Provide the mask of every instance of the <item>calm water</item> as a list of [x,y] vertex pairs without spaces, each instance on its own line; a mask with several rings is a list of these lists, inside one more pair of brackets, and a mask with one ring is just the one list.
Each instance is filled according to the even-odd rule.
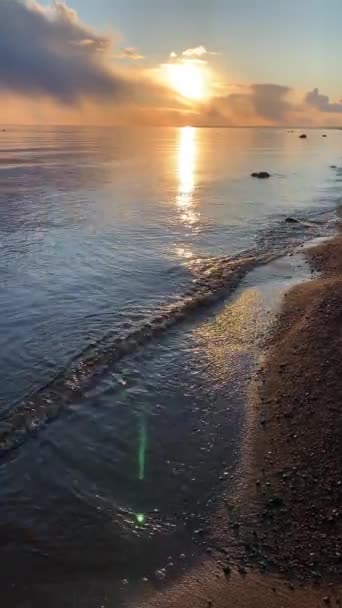
[[[11,128],[0,134],[0,320],[2,381],[0,389],[1,435],[0,546],[5,584],[23,590],[29,581],[63,580],[89,572],[108,573],[119,581],[141,576],[161,567],[168,555],[196,555],[196,531],[223,481],[230,478],[237,460],[244,417],[243,381],[252,366],[256,321],[264,322],[264,306],[254,291],[232,292],[231,272],[237,267],[242,274],[262,261],[259,256],[321,233],[317,225],[285,225],[286,215],[327,222],[332,217],[340,192],[341,172],[329,167],[341,163],[342,131],[329,131],[325,140],[319,131],[310,131],[308,140],[298,140],[299,132],[267,129],[173,129]],[[268,170],[273,177],[260,182],[249,176],[254,170]],[[209,306],[217,297],[232,294],[226,306]],[[286,281],[288,267],[279,266],[280,277]]]

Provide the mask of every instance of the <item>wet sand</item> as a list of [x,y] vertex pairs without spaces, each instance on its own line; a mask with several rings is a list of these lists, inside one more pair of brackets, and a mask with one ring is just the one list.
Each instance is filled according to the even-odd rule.
[[[333,582],[340,580],[342,573],[342,377],[341,371],[342,349],[342,241],[340,237],[308,251],[306,255],[312,270],[321,272],[320,278],[296,287],[287,294],[258,379],[258,397],[256,401],[247,482],[242,492],[237,510],[240,514],[240,536],[244,543],[247,563],[255,564],[263,570],[270,570],[282,573],[296,581],[319,581],[323,578]],[[244,508],[247,501],[251,507]]]
[[179,607],[188,606],[246,607],[261,608],[276,606],[299,608],[319,606],[339,606],[342,602],[342,378],[341,370],[342,352],[342,238],[338,237],[306,251],[306,257],[314,275],[312,280],[291,289],[286,295],[273,333],[268,342],[258,376],[252,388],[247,438],[240,479],[234,496],[226,500],[214,524],[211,537],[206,543],[209,554],[197,568],[160,593],[149,593],[141,606]]

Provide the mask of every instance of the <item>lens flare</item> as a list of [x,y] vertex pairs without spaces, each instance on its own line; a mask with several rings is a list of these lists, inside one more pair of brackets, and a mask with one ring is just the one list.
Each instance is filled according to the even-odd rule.
[[145,521],[145,517],[144,514],[140,513],[137,513],[136,516],[136,521],[139,526],[140,526],[144,525]]
[[139,432],[138,457],[138,477],[140,481],[143,481],[145,477],[145,462],[147,442],[147,436],[145,422],[142,417],[140,421]]

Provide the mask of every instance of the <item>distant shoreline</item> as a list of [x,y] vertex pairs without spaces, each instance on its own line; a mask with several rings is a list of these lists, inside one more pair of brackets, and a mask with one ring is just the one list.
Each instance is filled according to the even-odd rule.
[[286,131],[290,130],[299,131],[297,130],[318,131],[342,131],[342,126],[312,126],[301,125],[297,126],[289,125],[210,125],[203,124],[197,125],[186,124],[182,125],[130,124],[111,124],[107,125],[101,124],[67,123],[0,123],[0,128],[5,132],[11,128],[68,128],[73,129],[77,128],[92,129],[102,129],[106,130],[111,129],[149,129],[153,128],[160,129],[180,129],[190,127],[197,129],[230,129],[234,130],[245,129],[276,130],[282,130]]

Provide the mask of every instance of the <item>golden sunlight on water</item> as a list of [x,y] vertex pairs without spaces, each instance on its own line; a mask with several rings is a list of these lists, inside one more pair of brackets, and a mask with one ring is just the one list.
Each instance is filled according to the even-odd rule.
[[196,129],[191,127],[184,127],[179,129],[177,159],[178,193],[176,199],[176,203],[179,210],[182,222],[194,232],[199,219],[199,214],[195,207],[194,194],[196,183],[196,167],[198,152],[198,144],[196,134]]
[[211,320],[197,328],[194,333],[200,341],[201,347],[205,353],[208,360],[208,374],[212,380],[227,382],[236,371],[239,359],[247,357],[255,340],[256,336],[264,330],[264,325],[268,319],[265,313],[265,302],[261,291],[256,287],[251,287],[244,290],[228,305]]

